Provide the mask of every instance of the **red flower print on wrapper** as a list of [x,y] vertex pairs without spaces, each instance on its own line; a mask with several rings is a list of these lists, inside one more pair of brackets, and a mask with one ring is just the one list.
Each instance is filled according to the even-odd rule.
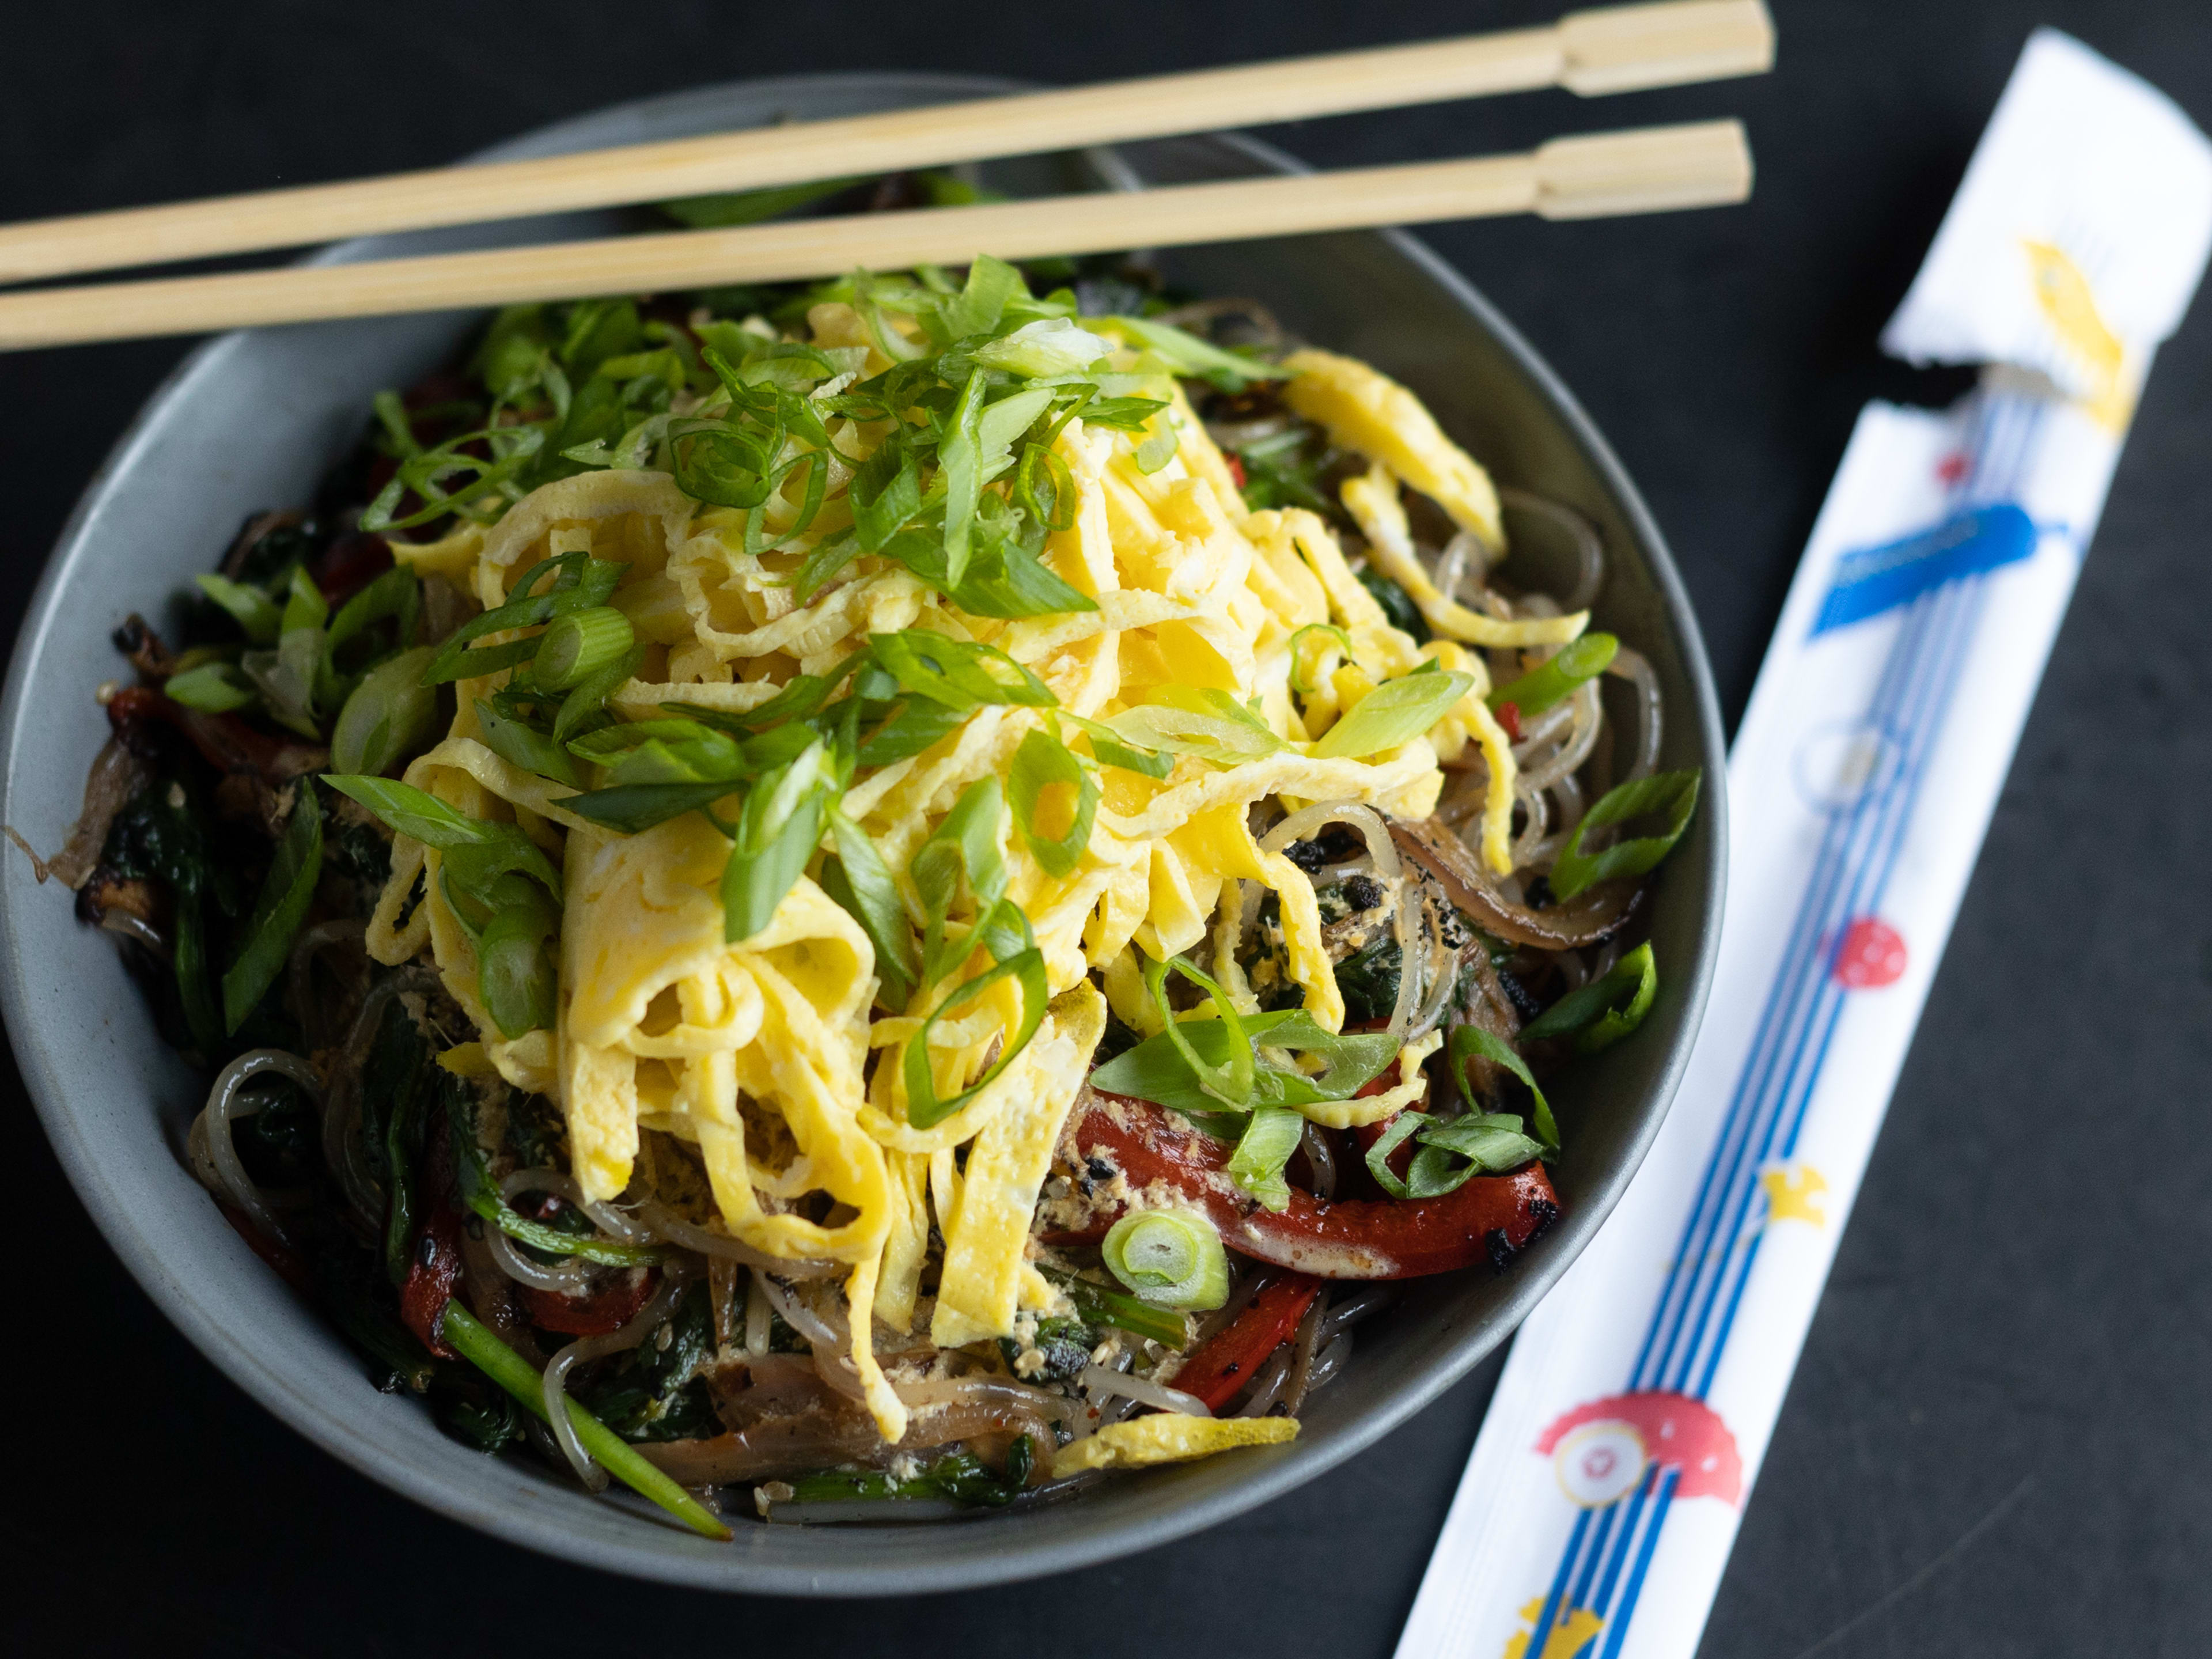
[[1845,929],[1835,953],[1832,970],[1836,980],[1848,989],[1880,989],[1893,983],[1903,975],[1909,960],[1905,942],[1895,928],[1877,917],[1867,916],[1854,920]]

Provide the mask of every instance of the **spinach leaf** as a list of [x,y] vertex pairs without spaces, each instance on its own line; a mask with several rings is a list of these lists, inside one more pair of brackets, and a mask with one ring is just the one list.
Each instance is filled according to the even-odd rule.
[[1403,967],[1401,949],[1394,933],[1386,927],[1360,949],[1334,965],[1334,975],[1346,1006],[1346,1021],[1358,1024],[1389,1018],[1395,1012]]
[[222,981],[225,1033],[235,1033],[287,964],[292,946],[312,902],[323,864],[323,815],[313,778],[301,777],[284,838],[278,845],[259,898],[246,924],[245,943]]
[[706,1388],[695,1380],[700,1364],[714,1345],[708,1288],[702,1282],[684,1291],[666,1322],[619,1359],[579,1398],[610,1429],[630,1441],[654,1442],[709,1437],[723,1431]]

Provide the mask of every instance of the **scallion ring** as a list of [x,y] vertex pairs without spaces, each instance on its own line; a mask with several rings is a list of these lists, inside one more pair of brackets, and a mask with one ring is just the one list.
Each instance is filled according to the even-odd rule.
[[532,672],[537,686],[549,691],[567,690],[623,658],[635,644],[635,632],[628,616],[611,606],[599,606],[557,616],[550,622],[538,640]]
[[1108,1232],[1103,1244],[1103,1262],[1119,1280],[1148,1304],[1182,1310],[1203,1311],[1218,1309],[1226,1303],[1229,1288],[1226,1254],[1217,1231],[1204,1217],[1187,1210],[1158,1210],[1123,1216]]

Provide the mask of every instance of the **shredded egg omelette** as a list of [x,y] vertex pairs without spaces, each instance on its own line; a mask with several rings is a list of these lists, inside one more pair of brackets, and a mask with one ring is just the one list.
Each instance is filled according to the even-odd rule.
[[[1111,1012],[1138,1031],[1159,1029],[1139,981],[1143,962],[1204,953],[1231,998],[1257,1008],[1231,951],[1246,882],[1278,900],[1289,972],[1316,1023],[1338,1032],[1346,1016],[1309,875],[1254,839],[1251,808],[1349,800],[1413,819],[1432,812],[1449,763],[1475,744],[1487,767],[1480,852],[1505,874],[1516,774],[1508,736],[1490,712],[1483,648],[1560,645],[1583,630],[1583,615],[1500,621],[1439,592],[1413,550],[1407,489],[1501,552],[1499,505],[1488,477],[1407,389],[1355,360],[1310,349],[1285,361],[1286,404],[1369,464],[1340,493],[1379,567],[1410,592],[1437,637],[1417,645],[1359,581],[1328,522],[1306,509],[1248,511],[1235,473],[1140,333],[1090,319],[1100,355],[1163,403],[1139,426],[1066,418],[1048,441],[1073,502],[1043,543],[1042,565],[1095,608],[1007,618],[970,613],[896,558],[861,552],[800,602],[794,578],[816,548],[854,521],[846,496],[886,436],[889,423],[832,407],[836,392],[890,369],[911,343],[841,301],[816,303],[793,337],[842,367],[815,389],[827,442],[753,514],[696,499],[668,471],[605,466],[541,486],[495,520],[394,550],[419,574],[441,575],[496,610],[543,562],[580,552],[622,567],[611,599],[645,650],[608,705],[620,721],[648,722],[684,709],[742,716],[808,677],[830,677],[873,638],[924,635],[992,648],[1040,681],[1050,697],[976,706],[918,752],[856,771],[835,808],[874,845],[917,934],[932,921],[917,860],[978,781],[1011,777],[1024,743],[1039,734],[1073,755],[1097,792],[1087,842],[1054,859],[1004,821],[985,828],[1043,963],[1041,1011],[1017,980],[947,975],[890,1006],[877,945],[829,885],[830,828],[758,931],[732,943],[722,881],[733,842],[722,818],[696,810],[625,835],[568,804],[582,791],[502,757],[478,713],[511,670],[460,683],[453,726],[404,777],[471,820],[516,826],[560,873],[557,989],[549,1026],[504,1031],[481,1000],[477,939],[439,879],[446,852],[401,833],[368,943],[383,964],[428,956],[477,1030],[483,1064],[564,1112],[574,1177],[586,1200],[611,1200],[632,1184],[649,1131],[695,1146],[711,1190],[710,1226],[775,1260],[837,1263],[860,1390],[884,1439],[899,1439],[908,1413],[872,1349],[875,1322],[951,1347],[1006,1336],[1059,1296],[1032,1261],[1031,1224],[1059,1139]],[[1097,732],[1133,711],[1186,707],[1220,693],[1267,736],[1249,756],[1175,752],[1160,776],[1099,763]],[[1439,670],[1468,677],[1466,691],[1427,726],[1374,752],[1340,752],[1328,735],[1394,681]],[[1205,1449],[1161,1417],[1084,1442],[1087,1458],[1143,1462]],[[1068,783],[1046,787],[1032,811],[1064,826],[1075,812]],[[916,1044],[944,1115],[911,1112]],[[934,1300],[918,1293],[934,1228],[944,1252]]]

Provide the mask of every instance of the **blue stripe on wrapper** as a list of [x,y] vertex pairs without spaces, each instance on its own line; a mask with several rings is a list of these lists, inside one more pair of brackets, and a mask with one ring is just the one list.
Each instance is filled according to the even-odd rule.
[[2004,503],[1957,514],[1936,528],[1843,556],[1838,562],[1834,581],[1813,624],[1813,636],[1869,618],[1905,605],[1940,585],[2024,560],[2034,551],[2039,535],[2033,521],[2018,505]]
[[[1706,1397],[1728,1344],[1763,1234],[1759,1170],[1795,1152],[1798,1131],[1824,1067],[1846,993],[1830,971],[1843,924],[1880,906],[1915,808],[1928,757],[1945,724],[1981,614],[1984,574],[2032,555],[2040,535],[2018,506],[2002,502],[1957,512],[1936,529],[1844,556],[1812,635],[1909,606],[1869,705],[1869,721],[1899,735],[1900,762],[1886,781],[1833,815],[1808,878],[1787,946],[1628,1386]],[[1674,1474],[1655,1470],[1627,1498],[1579,1515],[1524,1651],[1542,1656],[1577,1609],[1597,1616],[1603,1633],[1580,1650],[1576,1659],[1615,1659],[1623,1650],[1674,1493]],[[1976,463],[1960,495],[2011,493],[2044,418],[2033,404],[1990,398],[1968,447]]]

